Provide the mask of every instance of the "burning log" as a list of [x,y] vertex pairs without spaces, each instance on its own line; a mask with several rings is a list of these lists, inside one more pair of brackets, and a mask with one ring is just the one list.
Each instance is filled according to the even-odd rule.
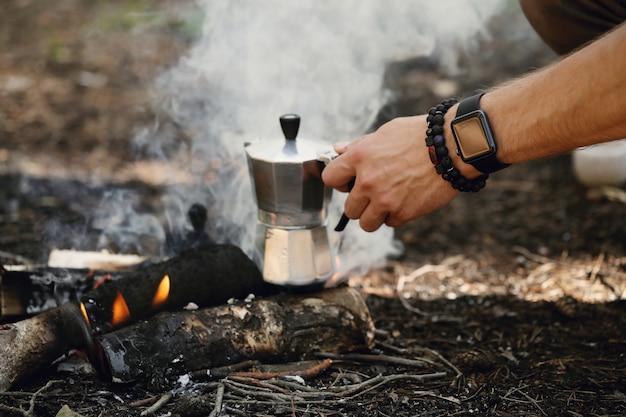
[[372,347],[375,329],[365,302],[357,291],[346,286],[309,295],[280,294],[263,299],[214,307],[196,311],[164,312],[149,319],[98,337],[95,343],[98,357],[101,362],[97,367],[108,378],[116,382],[128,382],[148,377],[155,381],[166,381],[199,369],[208,369],[251,359],[270,362],[312,359],[315,352],[345,352]]
[[93,357],[92,332],[99,333],[127,324],[163,309],[180,309],[191,301],[202,307],[225,303],[230,297],[242,298],[251,293],[262,295],[276,292],[276,288],[265,283],[258,268],[238,247],[227,245],[214,245],[195,251],[187,252],[177,257],[157,264],[147,265],[140,270],[129,272],[115,281],[111,281],[85,294],[82,305],[66,304],[19,322],[0,326],[0,391],[6,390],[14,383],[35,372],[72,348],[86,348]]
[[210,245],[199,250],[187,252],[160,263],[147,265],[139,270],[127,272],[121,277],[85,294],[83,301],[91,325],[95,333],[103,333],[151,315],[160,310],[178,310],[191,302],[201,307],[224,303],[230,298],[243,298],[249,294],[264,295],[276,292],[275,288],[265,283],[258,268],[238,247],[230,245]]

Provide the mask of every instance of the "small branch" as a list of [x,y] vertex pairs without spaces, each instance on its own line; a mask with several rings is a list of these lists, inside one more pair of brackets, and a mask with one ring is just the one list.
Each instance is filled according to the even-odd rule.
[[455,372],[456,374],[452,382],[451,383],[451,387],[459,380],[463,377],[463,372],[448,360],[436,351],[429,348],[420,347],[419,350],[426,352],[434,356],[444,363],[447,366]]
[[427,264],[415,270],[408,275],[403,275],[399,277],[396,288],[397,295],[403,306],[409,311],[425,317],[430,316],[431,314],[423,311],[411,305],[408,301],[402,294],[405,284],[413,281],[417,278],[430,273],[438,273],[447,270],[447,265],[435,265]]
[[385,355],[359,354],[337,354],[322,352],[316,354],[316,356],[321,357],[330,358],[336,360],[342,360],[360,362],[366,362],[383,363],[407,366],[412,367],[422,368],[426,365],[437,365],[435,362],[420,358],[421,359],[409,359]]
[[260,364],[259,360],[247,360],[239,363],[210,369],[202,369],[191,372],[192,379],[213,378],[220,379],[228,376],[232,373],[241,370],[250,368]]
[[307,369],[299,370],[271,372],[232,372],[229,376],[234,376],[259,379],[272,379],[274,378],[291,376],[296,377],[300,377],[304,379],[309,379],[317,377],[331,366],[332,360],[328,358],[323,361],[316,364]]
[[219,383],[216,394],[215,405],[214,409],[213,410],[209,415],[209,417],[214,417],[218,416],[222,408],[222,404],[224,393],[224,391],[225,387],[223,383]]
[[0,411],[5,411],[20,414],[25,417],[35,417],[34,411],[36,399],[41,393],[50,388],[53,384],[63,382],[59,380],[50,380],[41,388],[34,393],[32,395],[29,402],[29,407],[27,411],[21,408],[7,406],[0,403]]
[[[250,387],[225,378],[224,383],[231,390],[237,393],[246,397],[258,398],[259,397],[263,398],[268,399],[274,402],[283,403],[292,401],[295,397],[292,395],[284,394],[272,392],[266,389],[261,390],[257,389],[249,389]],[[296,396],[295,399],[297,401],[304,401],[303,397]]]
[[153,396],[151,396],[140,400],[139,400],[129,403],[129,406],[134,408],[139,407],[148,406],[153,404],[157,401],[157,397]]
[[513,392],[517,392],[527,399],[527,403],[528,402],[532,404],[540,411],[542,415],[547,416],[547,413],[538,405],[538,401],[530,397],[530,396],[519,389],[514,387],[501,398],[511,401],[518,402],[525,402],[525,401],[509,397],[509,395]]
[[158,411],[166,404],[172,399],[173,395],[171,394],[164,394],[154,404],[146,409],[140,413],[140,416],[147,416],[155,413]]
[[269,391],[273,391],[278,392],[287,395],[291,392],[289,390],[278,386],[276,384],[253,378],[249,377],[233,376],[232,375],[227,378],[232,381],[237,382],[243,385],[248,385],[268,389]]

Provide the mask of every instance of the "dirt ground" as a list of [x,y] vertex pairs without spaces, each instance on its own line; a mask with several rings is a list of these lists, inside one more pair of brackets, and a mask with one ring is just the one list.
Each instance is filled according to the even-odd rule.
[[[136,416],[161,397],[169,400],[154,415],[209,415],[221,400],[222,415],[313,416],[626,416],[626,205],[623,188],[589,190],[572,177],[570,154],[509,168],[493,176],[483,192],[459,197],[451,205],[396,231],[406,251],[384,267],[350,278],[348,283],[363,292],[378,330],[376,349],[361,356],[336,358],[330,368],[298,388],[286,381],[231,380],[198,382],[193,390],[174,392],[172,397],[145,381],[127,385],[108,384],[91,374],[66,373],[52,366],[9,392],[0,394],[0,415],[53,416],[65,405],[84,416]],[[154,123],[155,111],[151,103],[152,79],[163,69],[175,64],[200,31],[192,3],[168,1],[96,1],[66,0],[55,5],[27,0],[4,1],[0,21],[0,260],[5,264],[44,260],[52,246],[89,246],[89,229],[82,242],[53,240],[56,230],[85,228],[85,213],[109,188],[123,185],[136,191],[148,210],[162,190],[145,169],[154,161],[136,160],[128,144],[139,125]],[[443,77],[460,97],[475,88],[490,86],[550,62],[556,57],[528,30],[520,32],[523,19],[514,10],[490,23],[493,38],[484,42],[480,57],[463,57],[461,74]],[[397,92],[397,99],[380,111],[380,122],[394,116],[422,112],[441,98],[433,87],[443,78],[437,67],[420,61],[390,67],[388,84]]]

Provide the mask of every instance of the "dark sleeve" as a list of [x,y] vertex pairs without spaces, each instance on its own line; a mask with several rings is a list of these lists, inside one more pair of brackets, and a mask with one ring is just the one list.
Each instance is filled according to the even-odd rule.
[[626,0],[520,0],[521,7],[532,26],[543,40],[558,54],[566,54],[584,45],[617,26],[626,20]]

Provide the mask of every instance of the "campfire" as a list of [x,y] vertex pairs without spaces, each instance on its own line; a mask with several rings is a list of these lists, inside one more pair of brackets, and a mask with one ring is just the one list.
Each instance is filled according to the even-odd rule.
[[[92,288],[76,300],[44,311],[26,319],[4,324],[0,330],[2,357],[7,359],[0,364],[0,389],[5,390],[73,349],[83,349],[102,379],[117,382],[129,382],[147,378],[162,379],[164,388],[172,385],[180,376],[250,360],[269,362],[282,362],[313,359],[316,352],[342,353],[372,347],[374,328],[365,303],[357,292],[346,287],[323,291],[290,293],[265,283],[258,269],[237,247],[229,245],[212,245],[202,249],[184,253],[163,262],[139,266],[103,283],[96,280]],[[3,277],[12,277],[11,271],[5,271]]]

